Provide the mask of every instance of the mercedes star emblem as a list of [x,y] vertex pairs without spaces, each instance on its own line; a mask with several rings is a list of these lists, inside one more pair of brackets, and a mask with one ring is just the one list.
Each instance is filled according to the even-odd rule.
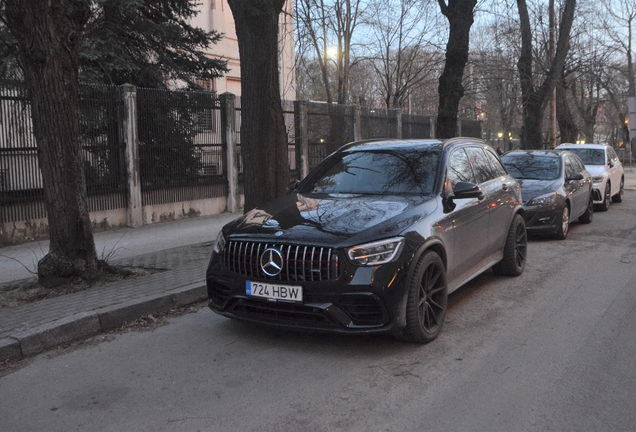
[[272,248],[267,248],[262,254],[260,258],[260,264],[263,271],[267,276],[277,276],[281,272],[283,265],[283,259],[282,255],[279,250]]

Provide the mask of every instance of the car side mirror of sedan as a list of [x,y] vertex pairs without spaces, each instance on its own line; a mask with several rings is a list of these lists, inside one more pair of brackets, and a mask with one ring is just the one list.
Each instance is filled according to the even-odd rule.
[[584,177],[582,173],[573,172],[575,173],[571,173],[567,179],[569,181],[579,181],[584,179]]
[[300,180],[295,180],[290,183],[289,184],[286,189],[288,193],[290,193],[294,191],[298,186],[300,184]]

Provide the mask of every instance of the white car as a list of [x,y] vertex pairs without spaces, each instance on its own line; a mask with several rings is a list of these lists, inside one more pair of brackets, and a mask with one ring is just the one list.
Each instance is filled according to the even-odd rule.
[[624,169],[614,149],[609,144],[568,144],[560,144],[556,149],[559,150],[567,150],[571,151],[579,156],[592,176],[593,182],[594,203],[598,210],[607,211],[611,202],[618,203],[622,202],[624,194]]

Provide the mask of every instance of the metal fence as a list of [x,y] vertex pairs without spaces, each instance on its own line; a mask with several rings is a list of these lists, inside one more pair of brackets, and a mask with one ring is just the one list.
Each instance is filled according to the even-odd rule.
[[182,92],[152,89],[137,88],[137,125],[142,205],[151,205],[220,197],[226,196],[225,168],[221,138],[220,105],[215,95],[209,92]]
[[[240,140],[241,116],[241,99],[216,95],[210,92],[188,92],[138,88],[130,90],[115,86],[95,85],[80,85],[80,129],[90,212],[127,208],[129,186],[127,176],[125,119],[135,122],[136,129],[141,198],[142,206],[224,197],[229,193],[227,158],[228,143],[224,143],[223,109],[234,100],[234,143],[239,177],[238,192],[242,193],[243,167]],[[302,172],[314,167],[330,153],[346,143],[362,138],[428,138],[433,136],[433,117],[402,114],[394,110],[371,109],[323,103],[283,101],[283,112],[286,130],[291,180],[299,179]],[[0,81],[0,222],[28,221],[47,217],[31,117],[30,105],[23,83]],[[464,136],[481,136],[481,125],[477,122],[465,122],[461,125]],[[136,116],[131,118],[131,110],[126,106],[124,92],[134,92]],[[305,146],[301,157],[301,143],[304,139]]]

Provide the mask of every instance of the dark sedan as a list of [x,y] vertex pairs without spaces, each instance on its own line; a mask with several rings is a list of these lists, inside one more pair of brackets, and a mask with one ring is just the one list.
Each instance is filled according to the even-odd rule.
[[524,203],[526,225],[529,232],[554,235],[558,239],[566,239],[570,222],[578,219],[582,223],[591,223],[593,215],[593,204],[592,179],[579,157],[574,153],[567,151],[535,151],[514,151],[504,154],[502,160],[511,175],[517,179],[521,186]]
[[445,317],[448,294],[490,267],[500,274],[518,276],[525,267],[527,243],[519,185],[507,172],[493,149],[480,140],[458,138],[449,140],[388,140],[351,143],[329,156],[286,196],[252,210],[224,227],[218,237],[207,272],[207,284],[210,309],[228,317],[285,328],[352,333],[390,333],[401,339],[422,343],[430,342],[440,333]]

